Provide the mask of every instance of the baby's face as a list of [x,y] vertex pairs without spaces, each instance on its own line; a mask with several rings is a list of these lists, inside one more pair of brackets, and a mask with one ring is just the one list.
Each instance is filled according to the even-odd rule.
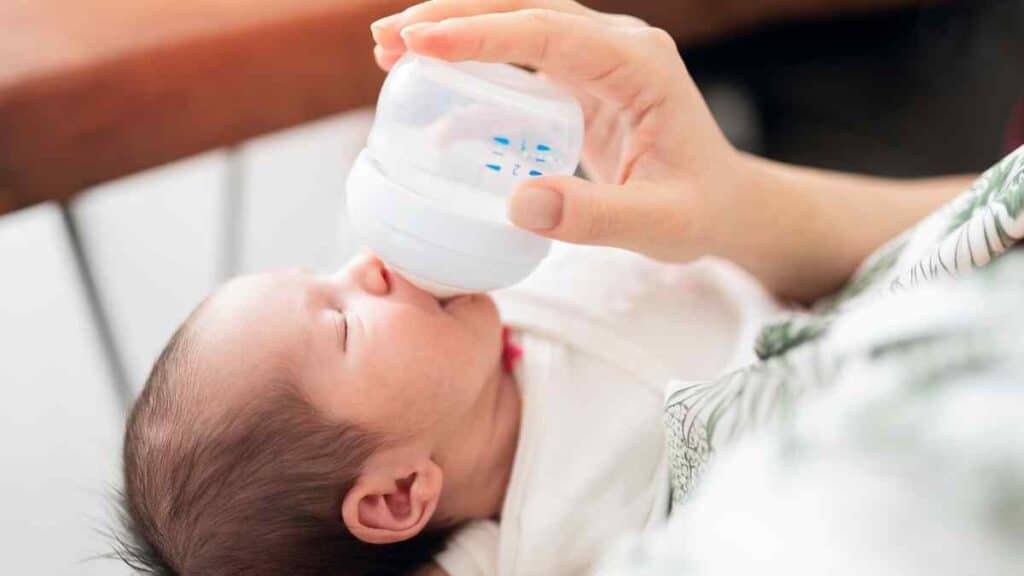
[[218,389],[210,393],[211,400],[240,398],[261,392],[253,387],[265,385],[268,374],[286,372],[322,414],[398,439],[424,434],[445,436],[487,406],[496,393],[488,389],[496,370],[500,370],[501,326],[493,301],[485,295],[464,296],[444,303],[389,271],[375,257],[358,257],[336,276],[322,277],[300,272],[275,273],[241,278],[226,285],[207,304],[195,323],[201,368]]

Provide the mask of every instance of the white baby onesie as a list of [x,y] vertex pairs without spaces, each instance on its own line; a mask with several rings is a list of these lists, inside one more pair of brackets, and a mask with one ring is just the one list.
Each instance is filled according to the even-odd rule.
[[503,320],[512,328],[524,351],[515,373],[524,399],[518,447],[500,521],[474,522],[458,533],[436,562],[452,576],[515,576],[586,574],[607,548],[624,535],[645,530],[664,521],[668,510],[669,490],[661,414],[665,384],[673,379],[710,379],[731,364],[742,362],[736,350],[751,348],[752,321],[773,309],[770,301],[751,279],[725,264],[709,262],[686,266],[665,265],[619,250],[557,245],[549,259],[523,284],[495,295]]

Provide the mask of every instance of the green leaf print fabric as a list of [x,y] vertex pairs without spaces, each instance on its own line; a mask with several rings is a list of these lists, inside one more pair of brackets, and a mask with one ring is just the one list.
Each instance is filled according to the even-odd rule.
[[756,343],[757,355],[763,359],[781,355],[793,348],[820,337],[838,314],[866,298],[876,297],[880,292],[895,291],[937,278],[955,276],[984,265],[1024,238],[1024,148],[1020,148],[984,173],[969,190],[916,226],[879,250],[867,260],[846,287],[833,296],[820,301],[808,313],[792,315],[765,328]]
[[816,304],[809,312],[794,313],[763,328],[755,347],[761,362],[712,382],[674,384],[665,412],[673,486],[673,500],[677,505],[687,497],[715,448],[731,441],[783,411],[791,409],[795,400],[808,390],[831,385],[842,359],[834,349],[843,342],[831,342],[824,349],[821,344],[834,322],[858,307],[939,279],[952,279],[985,265],[1007,251],[1024,236],[1024,148],[1019,149],[983,174],[966,192],[869,257],[845,288]]
[[631,575],[775,573],[838,574],[1024,574],[1024,250],[1011,250],[1024,236],[1024,147],[988,170],[966,192],[870,256],[846,287],[807,312],[790,314],[764,328],[757,343],[758,363],[713,381],[673,383],[664,412],[673,492],[673,514],[668,526],[618,549],[599,573]]
[[[767,388],[766,392],[739,391],[738,375],[723,381],[729,391],[721,396],[706,395],[718,409],[705,430],[713,438],[732,437],[731,445],[716,444],[718,453],[663,527],[616,548],[597,573],[603,576],[728,576],[746,574],[911,576],[1024,575],[1024,278],[1024,251],[1015,251],[959,280],[943,279],[865,303],[835,319],[828,333],[811,345],[799,347],[784,370],[773,367],[753,370],[748,381]],[[708,389],[689,388],[690,396]],[[681,417],[700,420],[684,410]]]

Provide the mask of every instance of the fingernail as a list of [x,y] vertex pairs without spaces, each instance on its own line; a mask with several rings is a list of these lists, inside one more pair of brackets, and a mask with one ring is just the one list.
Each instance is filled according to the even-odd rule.
[[563,209],[563,196],[557,191],[545,188],[529,187],[516,191],[509,200],[508,213],[509,219],[516,225],[526,229],[537,231],[545,231],[553,229],[561,223]]
[[394,25],[398,20],[401,15],[400,13],[398,14],[394,14],[380,19],[374,22],[370,26],[371,30],[376,31],[380,30],[387,27]]
[[437,23],[429,22],[420,22],[403,28],[400,32],[400,36],[405,40],[407,40],[409,36],[421,33],[435,26]]
[[376,45],[374,48],[375,55],[382,56],[392,56],[404,54],[404,50],[398,50],[386,48],[381,45]]
[[383,47],[379,45],[374,48],[374,55],[377,62],[380,66],[386,70],[388,70],[399,60],[403,53],[399,51],[390,51],[383,48]]

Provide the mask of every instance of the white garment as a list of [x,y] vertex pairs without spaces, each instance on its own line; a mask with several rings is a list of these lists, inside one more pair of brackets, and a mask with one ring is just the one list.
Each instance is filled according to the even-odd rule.
[[460,531],[436,561],[452,576],[520,576],[584,574],[617,539],[661,524],[669,511],[669,488],[661,414],[665,384],[672,379],[709,379],[737,360],[737,349],[751,349],[751,319],[772,308],[751,279],[727,265],[709,262],[685,266],[665,265],[619,250],[558,245],[543,266],[523,284],[495,295],[502,317],[520,340],[524,354],[515,373],[524,399],[519,442],[499,524],[491,521],[473,523]]

